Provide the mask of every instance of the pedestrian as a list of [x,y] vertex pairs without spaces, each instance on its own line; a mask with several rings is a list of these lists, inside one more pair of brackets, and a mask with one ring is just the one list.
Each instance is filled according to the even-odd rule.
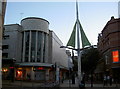
[[103,86],[106,86],[107,84],[107,79],[106,75],[104,75],[103,80]]
[[112,80],[112,75],[110,75],[110,81],[109,79],[110,86],[112,86],[112,82],[113,78]]
[[82,81],[81,82],[84,86],[85,88],[85,74],[83,74]]
[[64,80],[64,75],[62,78],[62,84]]
[[93,74],[91,74],[91,87],[93,87]]
[[109,83],[110,85],[110,76],[108,74],[107,79],[107,85]]

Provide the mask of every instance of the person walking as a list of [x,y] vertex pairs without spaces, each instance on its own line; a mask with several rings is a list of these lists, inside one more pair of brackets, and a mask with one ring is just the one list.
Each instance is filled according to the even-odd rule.
[[112,82],[113,78],[112,80],[112,75],[110,75],[110,81],[109,79],[110,86],[112,86]]
[[107,85],[110,84],[110,76],[108,74],[107,79]]
[[108,76],[104,75],[103,82],[103,86],[106,86],[107,84],[107,77]]

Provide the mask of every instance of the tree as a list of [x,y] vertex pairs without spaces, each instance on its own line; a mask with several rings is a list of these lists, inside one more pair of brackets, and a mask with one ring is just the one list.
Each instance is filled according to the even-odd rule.
[[81,64],[82,72],[85,72],[86,74],[90,74],[94,72],[95,69],[100,58],[98,50],[94,48],[89,48],[91,49],[86,49],[82,52],[81,59],[82,63]]

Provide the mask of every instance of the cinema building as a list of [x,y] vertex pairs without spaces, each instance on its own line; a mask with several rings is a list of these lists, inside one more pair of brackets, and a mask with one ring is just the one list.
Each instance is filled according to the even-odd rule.
[[99,52],[104,56],[100,59],[102,59],[101,64],[102,64],[104,65],[100,65],[104,67],[102,71],[100,71],[107,75],[112,75],[114,79],[118,78],[116,79],[120,80],[119,77],[120,79],[120,36],[119,38],[120,34],[120,18],[115,19],[114,17],[111,17],[110,22],[109,20],[100,34],[99,33],[98,40],[98,48]]
[[[55,76],[60,76],[60,78],[64,76],[66,76],[66,74],[65,74],[68,69],[68,57],[65,49],[60,49],[60,46],[63,45],[61,41],[57,36],[52,30],[49,30],[49,22],[46,20],[41,18],[33,17],[27,17],[29,18],[25,18],[21,21],[21,25],[17,24],[5,25],[5,30],[4,34],[8,38],[4,39],[3,43],[6,48],[6,49],[3,50],[3,54],[4,60],[10,59],[14,59],[15,61],[14,65],[11,65],[7,66],[8,70],[11,68],[14,68],[14,78],[17,80],[30,80],[43,81],[50,80],[52,81],[56,79],[57,77]],[[10,71],[6,71],[8,72],[6,74],[10,75]],[[58,70],[56,74],[56,69]],[[5,68],[6,66],[2,67]],[[14,67],[11,67],[12,66]],[[57,74],[59,75],[56,75]]]

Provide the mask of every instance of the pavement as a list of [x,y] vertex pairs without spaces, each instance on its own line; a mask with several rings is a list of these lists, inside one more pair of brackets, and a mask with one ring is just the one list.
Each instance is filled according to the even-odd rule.
[[[73,85],[71,80],[64,80],[62,84],[61,81],[59,85],[55,83],[51,82],[47,83],[31,82],[27,81],[28,82],[22,81],[16,81],[12,82],[9,80],[5,80],[2,82],[2,86],[3,88],[1,89],[37,89],[46,88],[44,89],[49,88],[57,87],[57,89],[60,88],[58,89],[69,88],[74,88],[72,89],[77,88],[79,88],[77,79],[76,77],[75,81],[75,85],[74,83]],[[103,83],[101,82],[102,83],[98,82],[100,83],[96,82],[93,82],[93,86],[92,88],[90,82],[86,82],[85,84],[85,88],[87,89],[91,89],[96,88],[96,89],[101,88],[99,89],[104,88],[105,89],[105,88],[109,89],[107,88],[111,89],[109,88],[113,89],[114,87],[116,89],[120,89],[120,84],[112,84],[112,86],[108,85],[109,86],[103,86]]]
[[[103,83],[101,82],[93,82],[93,87],[91,87],[91,85],[90,81],[87,81],[85,84],[85,88],[105,88],[103,89],[108,88],[113,88],[120,89],[120,84],[112,84],[110,87],[109,83],[107,86],[103,86]],[[71,80],[65,80],[62,84],[61,82],[60,87],[68,87],[71,88],[69,87],[73,88],[71,87],[76,88],[78,87],[79,89],[79,86],[77,78],[75,80],[75,85],[74,83],[73,85]]]

